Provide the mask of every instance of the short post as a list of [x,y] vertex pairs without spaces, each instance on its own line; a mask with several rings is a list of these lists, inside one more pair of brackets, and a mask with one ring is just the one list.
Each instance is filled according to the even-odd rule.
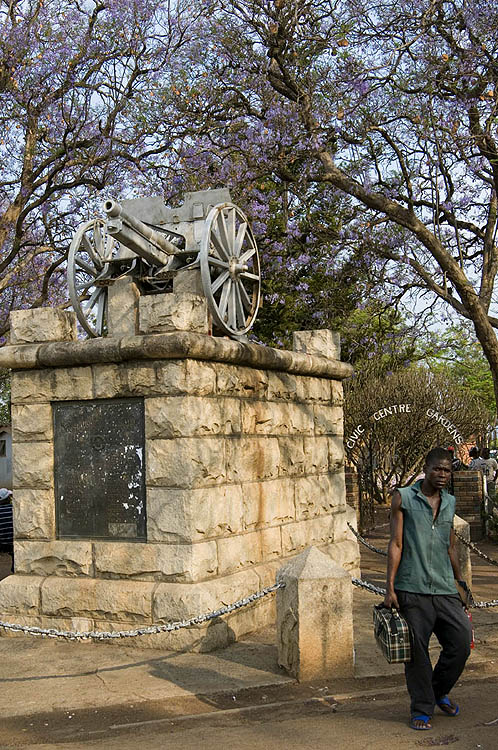
[[[470,589],[472,585],[472,571],[470,549],[462,542],[457,537],[457,547],[459,563],[462,576],[466,582]],[[462,518],[455,514],[453,526],[456,532],[464,539],[468,542],[470,542],[470,524]]]
[[310,547],[282,567],[277,574],[277,581],[285,583],[285,587],[277,590],[277,620],[278,664],[299,681],[305,681],[333,676],[340,677],[352,677],[354,672],[353,653],[353,619],[352,608],[353,600],[351,579],[348,573],[325,554],[314,547]]

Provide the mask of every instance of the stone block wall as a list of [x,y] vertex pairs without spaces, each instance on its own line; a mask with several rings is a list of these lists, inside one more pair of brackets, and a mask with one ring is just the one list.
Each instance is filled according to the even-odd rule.
[[346,498],[346,503],[354,509],[359,523],[360,518],[360,492],[357,472],[352,467],[345,467],[345,474]]
[[484,496],[484,482],[482,473],[479,471],[461,471],[453,473],[453,490],[456,500],[456,510],[457,514],[468,522],[470,527],[470,537],[471,541],[477,541],[483,538],[485,532],[481,512]]
[[[12,372],[13,483],[15,490],[15,574],[0,583],[0,616],[3,620],[69,629],[119,630],[188,618],[223,606],[273,583],[283,560],[313,544],[346,569],[357,576],[360,554],[346,522],[356,525],[354,510],[346,505],[342,437],[342,378],[349,369],[337,361],[337,377],[308,374],[313,368],[326,369],[326,358],[288,352],[281,359],[254,345],[243,345],[198,335],[188,341],[184,353],[176,334],[162,334],[162,343],[155,339],[153,357],[137,358],[137,352],[149,352],[153,335],[123,340],[119,357],[104,353],[101,341],[49,344],[36,351],[35,363],[53,361],[57,363]],[[147,542],[56,539],[52,402],[121,398],[144,398]],[[141,646],[208,649],[221,645],[274,619],[274,599],[270,597],[210,625],[141,638]],[[17,346],[11,354],[14,364],[27,359]],[[254,365],[269,357],[274,369]],[[291,362],[305,374],[287,371]],[[207,358],[199,359],[199,346]],[[252,366],[240,361],[253,358]]]

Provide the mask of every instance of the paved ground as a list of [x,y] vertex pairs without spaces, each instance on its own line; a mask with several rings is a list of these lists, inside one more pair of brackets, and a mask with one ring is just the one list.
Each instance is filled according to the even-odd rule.
[[[386,746],[412,748],[450,745],[456,749],[498,750],[498,609],[474,611],[476,646],[456,694],[463,711],[457,719],[437,716],[432,733],[414,732],[407,727],[407,705],[402,666],[389,666],[375,648],[371,631],[371,607],[380,599],[367,592],[355,590],[355,624],[356,678],[298,685],[277,667],[273,629],[268,629],[227,649],[209,654],[182,654],[109,644],[75,643],[20,637],[0,639],[0,749],[18,747],[57,750],[103,748],[127,750],[142,742],[151,750],[174,742],[176,748],[189,750],[202,744],[205,750],[229,743],[245,748],[273,746],[273,750],[308,747],[356,750],[384,750]],[[474,559],[474,591],[478,599],[498,598],[498,569]],[[383,585],[386,559],[363,549],[363,577]],[[369,536],[380,548],[386,545],[386,527]],[[479,545],[498,560],[498,545]],[[0,575],[8,573],[5,559],[0,559]]]

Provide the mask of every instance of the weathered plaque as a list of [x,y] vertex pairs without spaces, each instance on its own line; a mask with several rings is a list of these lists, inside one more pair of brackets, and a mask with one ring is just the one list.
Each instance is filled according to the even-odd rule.
[[57,538],[82,538],[144,540],[146,536],[145,480],[144,459],[144,407],[142,399],[114,399],[108,400],[61,402],[53,403]]

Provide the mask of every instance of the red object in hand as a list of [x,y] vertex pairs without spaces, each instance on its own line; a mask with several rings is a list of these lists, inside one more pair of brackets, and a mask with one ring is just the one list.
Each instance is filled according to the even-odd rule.
[[474,635],[474,630],[472,624],[472,616],[471,612],[467,609],[465,611],[468,617],[471,624],[471,638],[470,647],[472,650],[475,646]]

